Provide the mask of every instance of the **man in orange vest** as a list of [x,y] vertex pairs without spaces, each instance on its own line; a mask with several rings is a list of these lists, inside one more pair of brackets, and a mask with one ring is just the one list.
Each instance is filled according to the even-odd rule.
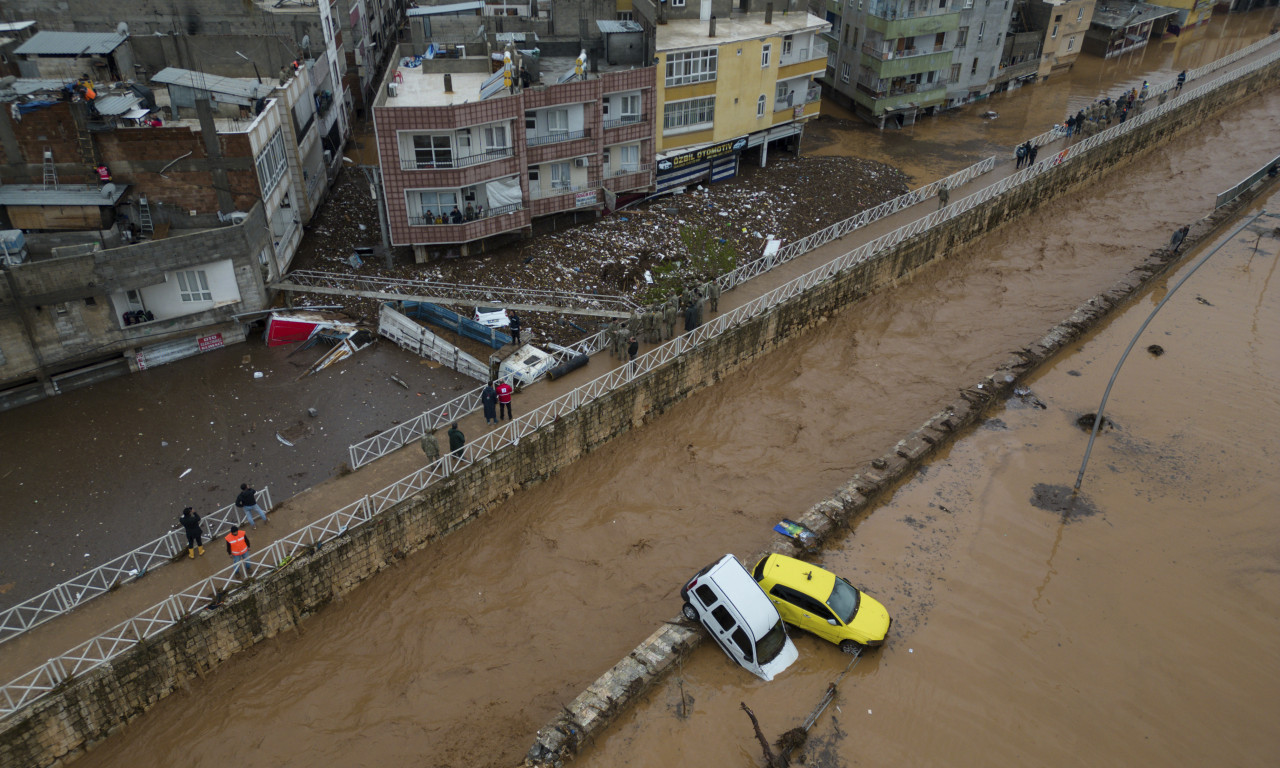
[[244,578],[248,579],[251,575],[250,569],[253,565],[249,559],[250,543],[245,532],[237,524],[233,526],[232,532],[226,535],[227,550],[232,559],[234,567],[233,577],[240,572],[242,566],[244,571]]

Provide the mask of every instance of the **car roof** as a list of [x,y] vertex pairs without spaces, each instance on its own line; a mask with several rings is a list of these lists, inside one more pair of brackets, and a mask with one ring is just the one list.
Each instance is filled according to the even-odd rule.
[[771,583],[780,584],[813,596],[825,601],[832,593],[836,577],[833,573],[813,564],[779,554],[772,554],[765,561],[762,575],[763,579]]
[[703,577],[714,581],[720,588],[729,602],[733,604],[752,631],[754,638],[758,640],[777,624],[780,619],[778,612],[760,587],[733,555],[726,555]]

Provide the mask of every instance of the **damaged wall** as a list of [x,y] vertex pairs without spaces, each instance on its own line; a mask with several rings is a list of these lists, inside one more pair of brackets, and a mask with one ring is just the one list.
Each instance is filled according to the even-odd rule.
[[[540,482],[583,455],[655,417],[698,390],[747,365],[874,290],[881,289],[951,251],[1109,171],[1267,85],[1280,70],[1277,63],[1050,172],[838,276],[741,325],[617,391],[593,401],[551,425],[405,501],[394,510],[317,547],[269,577],[232,596],[217,610],[198,612],[171,629],[73,681],[6,719],[0,738],[0,766],[42,766],[71,757],[145,711],[194,676],[201,675],[237,653],[290,627],[374,574],[436,538],[470,522],[523,487]],[[686,648],[691,638],[663,629],[643,651],[644,664],[631,659],[618,699],[603,690],[566,721],[543,731],[559,742],[543,742],[537,757],[573,754],[584,727],[604,724],[651,680],[673,648]],[[931,443],[919,434],[916,442],[904,441],[875,473],[864,473],[846,493],[867,494],[928,452]],[[821,522],[821,510],[812,510],[801,519],[822,532],[833,524]],[[934,431],[947,432],[959,424],[942,425],[950,417],[941,415]],[[964,410],[975,415],[984,403],[976,402]]]

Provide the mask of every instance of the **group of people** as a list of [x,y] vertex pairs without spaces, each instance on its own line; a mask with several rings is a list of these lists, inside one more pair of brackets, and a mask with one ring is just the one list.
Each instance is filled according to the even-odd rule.
[[[1128,117],[1142,113],[1150,96],[1151,85],[1145,79],[1140,87],[1131,88],[1114,98],[1103,97],[1073,115],[1069,115],[1059,129],[1069,136],[1083,135],[1090,136],[1109,127],[1114,123],[1124,123]],[[1178,74],[1175,86],[1160,92],[1157,97],[1158,104],[1163,104],[1171,91],[1175,95],[1180,92],[1187,79],[1187,72],[1184,70]]]
[[[249,560],[250,543],[247,535],[239,523],[235,521],[232,525],[231,531],[224,536],[228,552],[234,565],[233,576],[243,572],[244,578],[249,578],[253,564]],[[188,505],[183,510],[179,520],[187,539],[187,557],[192,559],[205,553],[204,542],[205,533],[201,516]],[[268,523],[266,515],[256,501],[256,490],[245,484],[241,484],[235,503],[236,508],[242,510],[251,528],[256,526],[253,515],[257,515],[264,525]]]
[[614,358],[633,361],[638,354],[640,342],[655,344],[675,338],[678,321],[683,320],[684,332],[692,331],[702,324],[709,313],[717,312],[721,289],[717,281],[713,280],[696,287],[688,287],[680,294],[673,294],[664,302],[640,312],[633,310],[628,321],[613,321],[606,329],[606,347]]
[[1026,142],[1018,146],[1015,151],[1015,155],[1018,169],[1035,164],[1038,151],[1038,146],[1034,144],[1032,140],[1027,140]]
[[150,311],[144,310],[132,310],[124,313],[122,317],[125,326],[135,325],[155,320],[154,314]]
[[426,209],[423,214],[424,221],[429,224],[458,224],[475,220],[483,217],[483,205],[472,206],[469,202],[463,211],[455,205],[450,212],[446,213],[442,210],[439,215],[435,215],[431,209]]

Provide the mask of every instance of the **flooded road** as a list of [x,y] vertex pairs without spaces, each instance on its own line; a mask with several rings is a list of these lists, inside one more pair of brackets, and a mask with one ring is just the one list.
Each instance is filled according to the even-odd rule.
[[[1094,412],[1121,352],[1148,313],[1192,262],[1028,381],[1045,410],[1013,398],[816,559],[884,601],[895,619],[889,642],[857,663],[793,764],[826,767],[859,765],[1273,765],[1280,750],[1280,664],[1273,651],[1280,626],[1279,519],[1280,478],[1274,470],[1280,425],[1280,215],[1272,214],[1227,244],[1162,309],[1120,374],[1106,413],[1117,426],[1099,437],[1078,503],[1058,511],[1036,503],[1044,485],[1070,490],[1089,435],[1074,424],[1080,414]],[[763,765],[741,701],[752,707],[770,739],[803,722],[849,659],[828,643],[794,632],[801,660],[770,685],[732,666],[714,645],[705,645],[579,759],[581,766]],[[679,717],[681,689],[692,702],[690,717]],[[1143,350],[1152,342],[1165,348],[1158,358]],[[1280,212],[1279,192],[1264,207]]]
[[[1220,59],[1263,38],[1280,19],[1280,8],[1273,7],[1242,14],[1215,14],[1209,23],[1183,36],[1166,41],[1153,40],[1143,49],[1109,60],[1090,55],[1079,56],[1070,73],[979,100],[959,108],[921,118],[915,125],[900,129],[879,130],[834,103],[829,97],[822,102],[822,118],[805,126],[804,152],[817,155],[852,155],[891,164],[909,175],[914,185],[924,184],[996,154],[1002,160],[1011,157],[1014,146],[1047,130],[1103,96],[1115,96],[1132,88],[1140,88],[1144,80],[1156,85],[1174,79],[1180,71],[1194,69]],[[982,113],[996,111],[997,119],[984,119]]]
[[[158,764],[223,765],[229,735],[245,746],[235,758],[251,768],[316,761],[352,766],[397,764],[508,766],[520,761],[535,729],[678,608],[677,588],[688,574],[726,551],[751,552],[767,538],[773,522],[818,500],[983,374],[1014,348],[1025,345],[1167,238],[1174,226],[1205,214],[1214,194],[1255,169],[1262,161],[1238,151],[1244,145],[1269,158],[1280,152],[1280,93],[1270,92],[1188,141],[1184,153],[1165,152],[1108,180],[1097,198],[1060,201],[895,289],[871,297],[811,333],[676,407],[642,430],[628,434],[488,513],[484,524],[465,527],[386,572],[303,624],[299,632],[275,638],[172,697],[77,762],[86,766],[133,766],[139,754]],[[914,625],[892,583],[867,585],[888,598],[906,633]],[[719,732],[739,734],[739,714],[699,723],[710,744]],[[799,665],[828,664],[808,646]],[[716,685],[738,687],[742,678],[726,673]],[[920,607],[915,627],[934,620]]]

